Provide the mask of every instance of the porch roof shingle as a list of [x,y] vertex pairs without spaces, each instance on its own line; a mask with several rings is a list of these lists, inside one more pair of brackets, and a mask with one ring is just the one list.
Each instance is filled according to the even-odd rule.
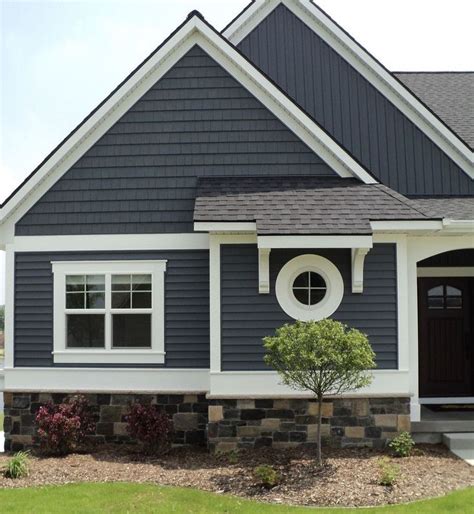
[[[302,176],[289,176],[285,177],[221,177],[200,179],[195,203],[194,222],[256,222],[258,234],[284,234],[332,235],[371,234],[370,221],[381,220],[420,220],[433,219],[417,208],[412,201],[381,184],[364,184],[357,180],[349,178]],[[443,216],[433,216],[437,220]]]

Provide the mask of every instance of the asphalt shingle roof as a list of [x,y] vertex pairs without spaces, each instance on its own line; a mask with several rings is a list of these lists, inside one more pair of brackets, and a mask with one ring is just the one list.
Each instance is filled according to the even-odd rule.
[[400,80],[433,111],[462,139],[472,148],[474,148],[474,72],[397,72],[393,74]]
[[318,234],[322,235],[371,234],[370,221],[381,220],[425,220],[430,218],[418,210],[410,200],[387,187],[380,184],[364,184],[355,179],[348,178],[328,177],[290,177],[224,177],[200,179],[195,205],[194,220],[204,222],[256,222],[258,234]]
[[423,198],[414,198],[411,200],[416,208],[430,217],[444,217],[456,220],[474,220],[474,197],[425,197]]

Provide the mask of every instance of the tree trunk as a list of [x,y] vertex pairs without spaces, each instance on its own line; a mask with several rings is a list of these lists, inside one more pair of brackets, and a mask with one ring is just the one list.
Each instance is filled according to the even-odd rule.
[[316,399],[318,399],[318,413],[317,436],[317,462],[319,467],[323,466],[322,465],[322,460],[321,439],[321,435],[322,413],[322,408],[323,398],[324,397],[320,396]]

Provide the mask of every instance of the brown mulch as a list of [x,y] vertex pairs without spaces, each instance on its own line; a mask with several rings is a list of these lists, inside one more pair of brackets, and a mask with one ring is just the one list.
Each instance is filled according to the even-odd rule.
[[[300,448],[285,450],[262,449],[239,453],[235,460],[227,456],[213,456],[202,450],[177,448],[160,458],[142,456],[135,447],[103,448],[93,453],[75,454],[60,458],[31,455],[30,475],[26,478],[17,480],[8,479],[0,475],[0,487],[8,488],[80,482],[114,482],[121,481],[190,487],[221,493],[228,493],[270,502],[309,505],[365,506],[380,504],[405,502],[442,495],[454,490],[474,485],[474,468],[452,454],[441,445],[418,445],[412,457],[390,460],[400,468],[401,474],[393,488],[378,485],[380,470],[379,461],[387,453],[366,449],[325,449],[325,464],[321,469],[316,466],[311,450]],[[252,469],[259,464],[271,464],[281,475],[281,483],[269,491],[256,484]],[[0,455],[0,469],[8,459],[8,455]]]

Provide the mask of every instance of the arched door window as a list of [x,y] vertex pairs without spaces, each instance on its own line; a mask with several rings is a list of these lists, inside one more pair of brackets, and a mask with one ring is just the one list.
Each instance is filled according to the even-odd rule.
[[438,285],[428,290],[427,295],[427,303],[429,309],[462,309],[462,301],[463,303],[462,292],[460,289],[450,285],[445,284],[443,285]]

